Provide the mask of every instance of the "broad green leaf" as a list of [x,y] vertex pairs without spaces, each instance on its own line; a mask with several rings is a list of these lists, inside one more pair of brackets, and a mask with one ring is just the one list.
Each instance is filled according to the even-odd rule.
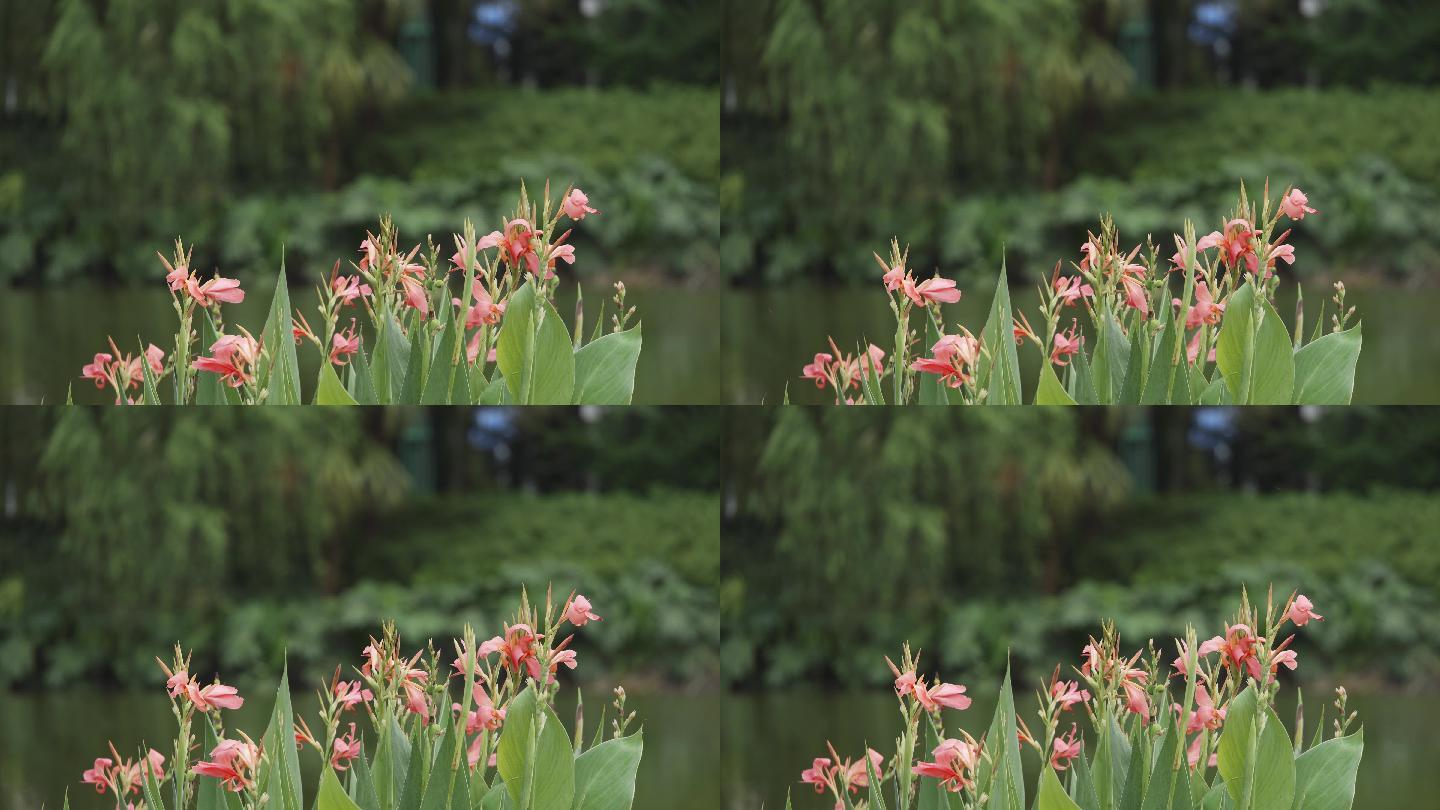
[[532,279],[511,295],[506,311],[506,318],[497,343],[497,364],[506,381],[513,399],[519,404],[571,404],[575,385],[575,358],[569,336],[559,315],[547,300],[536,301]]
[[1232,401],[1241,404],[1247,404],[1251,384],[1252,367],[1245,359],[1253,354],[1256,334],[1255,315],[1255,290],[1252,283],[1244,283],[1228,297],[1223,320],[1216,341],[1216,363],[1218,376],[1224,380]]
[[1114,315],[1102,309],[1098,314],[1099,321],[1096,326],[1096,346],[1092,364],[1092,376],[1098,404],[1116,404],[1123,391],[1130,355],[1130,342]]
[[486,385],[476,405],[493,405],[508,404],[512,401],[510,397],[510,392],[505,379],[497,370],[495,377]]
[[140,365],[142,369],[143,377],[142,402],[147,405],[161,405],[158,393],[158,382],[152,369],[144,354],[145,345],[144,341],[139,341],[140,347]]
[[1294,393],[1296,368],[1292,340],[1283,322],[1271,303],[1266,300],[1259,303],[1264,314],[1255,339],[1255,366],[1250,404],[1265,405],[1283,405],[1291,403]]
[[630,405],[633,395],[636,369],[642,346],[641,324],[621,332],[607,334],[587,344],[574,353],[575,376],[573,404],[612,405]]
[[1183,344],[1185,340],[1181,317],[1164,315],[1164,326],[1146,377],[1140,403],[1150,405],[1177,404],[1191,404],[1188,385],[1189,369]]
[[1068,390],[1079,405],[1091,405],[1098,404],[1092,369],[1086,350],[1082,346],[1082,350],[1072,357],[1070,363],[1070,386]]
[[1085,754],[1082,750],[1072,766],[1075,775],[1071,795],[1082,810],[1099,810],[1098,801],[1095,796],[1094,783],[1089,764]]
[[1295,364],[1294,354],[1288,331],[1268,300],[1257,298],[1253,284],[1247,282],[1231,294],[1217,341],[1216,363],[1234,402],[1238,404],[1290,404],[1294,394]]
[[415,323],[410,335],[410,350],[403,384],[398,392],[396,401],[401,404],[419,404],[432,352],[432,340],[423,322],[416,318]]
[[352,406],[358,404],[340,381],[328,359],[322,359],[315,400],[315,405],[330,406]]
[[1122,796],[1132,754],[1130,742],[1112,717],[1099,733],[1099,740],[1092,771],[1097,802],[1101,808],[1117,808]]
[[357,403],[363,405],[375,405],[379,402],[371,369],[365,346],[362,338],[360,349],[350,362],[351,385],[349,389]]
[[1023,403],[1018,356],[1013,338],[1013,320],[1006,265],[1003,259],[988,319],[982,333],[982,343],[989,355],[980,357],[978,379],[980,387],[988,391],[985,403],[995,405],[1018,405]]
[[393,808],[399,800],[408,776],[408,768],[411,752],[411,745],[396,720],[392,716],[382,730],[373,765],[373,771],[376,794],[381,807]]
[[1080,806],[1067,794],[1053,768],[1047,766],[1042,773],[1039,782],[1035,810],[1080,810]]
[[1048,358],[1042,358],[1040,371],[1036,391],[1035,405],[1059,405],[1066,406],[1077,405],[1075,401],[1060,383]]
[[575,788],[574,758],[568,737],[558,719],[548,707],[537,707],[534,687],[528,687],[511,701],[498,745],[497,756],[497,772],[505,781],[513,805],[520,810],[570,810]]
[[1348,736],[1327,740],[1301,754],[1295,761],[1296,775],[1294,810],[1350,810],[1353,804],[1358,770],[1363,750],[1363,731]]
[[1122,791],[1118,796],[1120,810],[1140,810],[1145,788],[1145,782],[1149,775],[1150,767],[1150,747],[1142,731],[1131,735],[1130,740],[1132,752]]
[[369,765],[368,756],[364,751],[363,746],[359,756],[355,759],[350,767],[352,780],[351,793],[352,797],[361,810],[379,810],[380,805],[375,786],[372,772]]
[[270,366],[268,370],[266,404],[283,405],[301,405],[301,391],[299,367],[292,331],[292,319],[285,265],[283,258],[270,308],[261,337],[262,344],[270,353]]
[[[141,786],[147,810],[167,810],[162,798],[159,784],[156,780],[153,769],[145,767]],[[138,752],[137,762],[145,762],[145,752],[143,748]]]
[[360,810],[359,805],[346,793],[332,767],[326,765],[320,779],[314,810]]
[[1130,347],[1123,386],[1118,400],[1119,404],[1136,405],[1140,403],[1149,361],[1150,342],[1143,322],[1137,322],[1133,327],[1129,337]]
[[406,774],[396,807],[399,810],[418,810],[423,794],[429,763],[426,744],[423,738],[423,727],[416,723],[409,740],[410,757],[406,769]]
[[[868,788],[868,801],[867,810],[888,810],[883,794],[883,786],[879,774],[875,771],[873,762],[867,754],[862,757],[865,764]],[[868,743],[863,750],[868,754],[869,748]]]
[[[876,370],[876,366],[867,362],[864,366],[864,372],[861,377],[862,387],[866,403],[870,405],[881,406],[886,404],[883,393],[883,386]],[[900,373],[898,369],[891,373]],[[945,404],[941,402],[936,404]]]
[[1020,757],[1019,744],[1009,666],[1007,670],[990,728],[985,737],[986,741],[997,741],[991,751],[993,761],[991,773],[982,771],[978,780],[982,792],[988,792],[992,797],[987,807],[991,810],[1026,810],[1022,763]]
[[383,314],[377,330],[376,348],[370,359],[375,390],[379,404],[394,404],[402,388],[406,374],[407,359],[410,352],[410,343],[396,319],[388,314]]
[[633,802],[635,790],[635,781],[643,750],[643,737],[641,731],[631,735],[603,742],[579,755],[575,761],[575,785],[574,810],[629,810]]
[[1281,723],[1271,709],[1258,716],[1255,691],[1249,687],[1233,699],[1227,712],[1225,727],[1220,736],[1218,754],[1218,767],[1229,788],[1230,796],[1237,810],[1261,810],[1289,807],[1294,797],[1296,774],[1291,743]]
[[492,786],[484,796],[481,804],[482,810],[509,810],[514,807],[507,786],[502,781]]
[[264,793],[269,794],[269,810],[302,810],[303,806],[299,761],[295,741],[292,707],[288,684],[288,663],[278,686],[270,723],[261,741],[264,749],[272,754],[267,760],[268,766],[262,769],[258,780]]
[[1361,324],[1344,331],[1328,333],[1304,346],[1295,353],[1295,384],[1293,399],[1294,404],[1325,405],[1348,405],[1352,399],[1355,374],[1362,345]]
[[1225,780],[1218,778],[1216,782],[1205,795],[1201,806],[1203,810],[1230,810],[1233,806],[1228,788],[1228,784]]
[[436,757],[425,785],[420,804],[421,810],[448,810],[457,772],[462,768],[468,767],[464,759],[463,744],[463,733],[457,735],[457,723],[449,721],[450,712],[443,712],[440,720],[445,724],[442,738],[438,747]]
[[432,358],[428,364],[420,401],[423,405],[443,405],[452,404],[450,394],[458,368],[466,363],[462,345],[464,340],[463,329],[457,329],[457,318],[451,317],[445,319],[445,325]]
[[1179,801],[1188,807],[1190,790],[1186,785],[1182,794],[1178,789],[1177,770],[1188,770],[1188,763],[1178,749],[1184,744],[1175,722],[1169,722],[1159,753],[1154,762],[1149,780],[1144,789],[1143,803],[1137,800],[1135,804],[1143,810],[1170,810],[1174,802]]

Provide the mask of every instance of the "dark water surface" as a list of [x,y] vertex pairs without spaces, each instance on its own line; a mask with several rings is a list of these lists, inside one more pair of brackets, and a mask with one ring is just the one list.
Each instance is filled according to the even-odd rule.
[[[859,757],[866,743],[888,757],[894,754],[899,718],[893,693],[788,692],[764,694],[726,695],[722,723],[722,789],[724,810],[783,809],[787,790],[792,792],[795,810],[829,810],[831,803],[797,780],[815,757],[826,756],[826,740],[832,741],[841,757]],[[1440,769],[1434,766],[1440,754],[1440,737],[1435,730],[1440,717],[1440,695],[1418,696],[1386,695],[1352,695],[1349,702],[1363,726],[1365,746],[1354,807],[1358,810],[1409,810],[1434,806],[1435,796],[1440,795]],[[970,709],[962,713],[947,712],[947,723],[958,723],[978,738],[989,725],[995,702],[977,697]],[[1328,690],[1307,691],[1307,740],[1312,732],[1322,698],[1334,698]],[[1278,713],[1293,732],[1294,690],[1284,691]],[[1029,723],[1034,718],[1035,700],[1017,686],[1018,710]],[[1032,753],[1026,753],[1027,790],[1032,788],[1039,768]]]
[[[125,755],[144,741],[169,757],[174,744],[174,721],[162,688],[150,692],[128,693],[73,691],[18,695],[0,692],[0,810],[34,810],[42,806],[60,808],[68,788],[73,809],[112,807],[79,780],[82,772],[107,751],[108,739]],[[719,694],[639,693],[629,694],[626,707],[635,710],[645,732],[645,748],[637,780],[636,810],[666,810],[680,806],[709,810],[719,810],[719,776],[713,764],[719,759]],[[257,687],[241,692],[248,697],[244,708],[225,714],[231,725],[258,739],[268,721],[274,687]],[[600,688],[586,690],[587,740],[593,735],[602,702],[609,700],[608,692]],[[314,726],[315,695],[294,687],[295,710]],[[307,797],[312,797],[318,766],[313,750],[301,754]],[[558,713],[569,727],[574,716],[573,690],[564,690]]]
[[[106,336],[113,336],[122,352],[134,351],[137,335],[170,352],[177,324],[170,297],[162,283],[147,287],[114,289],[90,287],[32,290],[0,289],[0,402],[11,404],[63,403],[71,382],[76,403],[106,403],[114,401],[79,376],[81,367],[106,348]],[[627,305],[637,305],[637,316],[643,323],[644,343],[639,363],[634,399],[635,404],[718,404],[722,401],[720,377],[713,371],[720,363],[719,292],[711,290],[635,285],[628,288]],[[274,286],[246,285],[246,301],[225,307],[226,319],[258,334],[263,325]],[[613,311],[613,290],[604,284],[584,285],[587,337],[593,328],[602,299],[606,301],[606,322]],[[308,343],[299,347],[305,401],[310,401],[318,368],[318,351]],[[304,312],[314,325],[315,294],[312,287],[296,286],[290,292],[293,309]],[[574,284],[562,284],[559,309],[573,329]]]
[[[728,289],[723,300],[725,399],[732,404],[780,404],[788,383],[790,400],[798,404],[833,403],[833,398],[816,390],[814,383],[800,378],[801,368],[818,352],[827,351],[827,336],[833,336],[842,352],[853,352],[864,337],[891,353],[895,325],[880,283],[858,287],[794,286],[770,290]],[[1356,404],[1440,404],[1440,308],[1440,290],[1365,289],[1351,288],[1345,303],[1357,306],[1357,316],[1364,321],[1364,340],[1353,400]],[[984,327],[993,287],[965,287],[962,302],[945,307],[951,330],[957,320],[978,335]],[[1321,301],[1326,301],[1327,324],[1334,307],[1329,300],[1334,291],[1322,284],[1305,288],[1308,337]],[[1039,350],[1031,343],[1019,350],[1026,397],[1033,398],[1034,382],[1039,371]],[[1038,329],[1037,294],[1032,285],[1011,288],[1012,307],[1024,313]],[[1291,324],[1294,310],[1294,284],[1282,285],[1279,310]]]

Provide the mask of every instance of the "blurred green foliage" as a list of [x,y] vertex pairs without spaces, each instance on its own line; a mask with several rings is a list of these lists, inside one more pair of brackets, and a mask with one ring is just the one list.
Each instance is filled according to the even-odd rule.
[[[1313,418],[1290,408],[1230,411],[1223,454],[1201,450],[1215,436],[1188,410],[993,415],[922,409],[903,419],[825,417],[827,411],[731,416],[745,449],[730,453],[726,487],[736,505],[724,514],[722,673],[730,684],[774,687],[806,681],[877,685],[888,673],[874,664],[908,639],[951,678],[998,678],[1009,656],[1028,677],[1046,677],[1057,661],[1072,661],[1102,618],[1114,618],[1131,646],[1167,642],[1192,622],[1201,634],[1214,634],[1246,585],[1255,594],[1299,588],[1319,604],[1328,622],[1307,635],[1300,662],[1306,676],[1340,672],[1401,683],[1433,683],[1440,672],[1440,546],[1434,543],[1440,424],[1423,409],[1334,409]],[[1131,496],[1137,474],[1158,466],[1159,494]],[[1138,424],[1156,432],[1145,446],[1132,443]]]
[[[595,17],[584,16],[573,2],[525,3],[517,12],[509,67],[497,68],[494,53],[470,39],[474,3],[445,0],[205,0],[201,2],[59,0],[49,12],[6,11],[0,39],[0,80],[13,92],[0,113],[0,282],[60,283],[86,276],[134,282],[157,278],[155,252],[180,235],[196,245],[196,266],[271,273],[280,255],[329,268],[387,211],[419,242],[429,233],[446,240],[468,216],[484,229],[499,223],[523,178],[538,192],[546,179],[583,186],[604,213],[579,231],[583,273],[618,263],[694,280],[717,267],[719,141],[715,59],[696,59],[697,41],[714,41],[720,13],[708,3],[611,2]],[[410,66],[423,57],[399,46],[418,27],[435,32],[432,56],[443,92],[418,92]]]
[[[287,656],[291,666],[319,677],[338,660],[352,660],[383,619],[394,619],[414,644],[453,635],[468,621],[482,633],[498,631],[522,589],[575,588],[590,597],[605,620],[576,640],[588,674],[620,670],[680,683],[714,679],[719,622],[715,593],[719,562],[714,427],[696,412],[623,409],[585,418],[575,409],[493,412],[506,417],[467,425],[466,409],[356,412],[289,412],[227,416],[197,410],[151,418],[132,411],[21,411],[0,430],[0,488],[9,495],[0,523],[0,686],[55,687],[84,680],[136,684],[155,682],[154,658],[177,641],[195,649],[197,669],[222,670],[230,677],[269,676]],[[474,455],[443,450],[450,444],[499,447],[477,464]],[[411,484],[415,475],[444,483],[438,494],[422,495]]]

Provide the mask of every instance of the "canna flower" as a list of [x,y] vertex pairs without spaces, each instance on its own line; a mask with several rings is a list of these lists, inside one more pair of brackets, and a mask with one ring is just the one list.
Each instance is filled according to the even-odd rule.
[[1199,655],[1207,655],[1213,652],[1221,652],[1228,666],[1240,666],[1248,659],[1255,657],[1256,638],[1248,626],[1243,624],[1236,624],[1227,628],[1225,637],[1216,636],[1202,643],[1199,649]]
[[1088,690],[1081,690],[1077,681],[1057,681],[1051,688],[1052,697],[1060,703],[1062,710],[1070,710],[1074,705],[1088,701],[1091,696]]
[[957,710],[966,710],[971,704],[971,699],[965,695],[966,687],[962,685],[941,683],[932,688],[927,687],[922,679],[914,684],[914,694],[923,707],[931,713],[939,711],[941,707]]
[[238,709],[242,706],[244,701],[238,694],[238,690],[234,687],[217,683],[210,684],[202,688],[198,687],[193,680],[186,684],[186,694],[192,704],[202,712],[207,712],[213,709]]
[[600,621],[601,617],[593,613],[591,603],[585,596],[577,594],[566,608],[565,618],[577,627],[582,627],[590,621]]
[[239,303],[244,300],[245,294],[241,288],[238,280],[217,276],[201,284],[192,276],[188,276],[185,281],[185,289],[192,299],[203,308],[216,303]]
[[[1187,346],[1187,359],[1189,364],[1194,365],[1199,355],[1201,332],[1197,331],[1191,338]],[[1209,350],[1207,356],[1207,362],[1215,363],[1216,355],[1216,346],[1212,345]]]
[[561,204],[562,212],[569,218],[578,222],[584,219],[586,215],[601,213],[588,205],[588,197],[579,188],[573,188]]
[[502,655],[502,663],[513,672],[518,672],[522,665],[528,666],[527,661],[535,658],[535,645],[538,639],[531,628],[527,624],[506,625],[504,637],[494,637],[480,644],[478,652],[481,658],[497,652]]
[[[496,303],[480,283],[476,283],[472,289],[472,299],[476,302],[467,312],[465,324],[465,328],[470,329],[477,328],[482,325],[498,325],[504,313],[506,306],[504,302]],[[461,306],[461,301],[457,298],[451,301],[456,307]]]
[[1050,358],[1051,362],[1062,367],[1068,365],[1069,361],[1063,358],[1079,353],[1083,345],[1084,337],[1077,334],[1077,325],[1072,318],[1072,325],[1068,332],[1057,331],[1054,337],[1053,349]]
[[343,366],[347,362],[345,358],[358,352],[360,348],[360,338],[357,332],[354,319],[352,319],[351,324],[346,331],[337,331],[332,337],[332,349],[329,356],[329,363]]
[[211,751],[209,760],[197,763],[192,770],[196,774],[221,779],[225,788],[233,792],[239,792],[252,785],[253,773],[259,759],[259,748],[247,739],[243,742],[234,740],[223,740]]
[[185,693],[190,680],[188,673],[184,670],[177,670],[168,678],[166,684],[168,692],[171,697],[178,697]]
[[113,764],[113,759],[101,757],[95,760],[92,768],[82,772],[82,783],[94,785],[97,793],[103,793],[111,787],[111,781],[109,770]]
[[429,317],[430,300],[425,285],[422,267],[418,272],[413,269],[419,267],[414,265],[408,265],[400,275],[401,288],[405,305],[418,311],[422,319]]
[[829,775],[831,762],[830,758],[815,758],[811,767],[802,771],[800,783],[814,786],[816,793],[823,793],[831,784]]
[[[1202,730],[1219,730],[1223,723],[1227,711],[1222,707],[1218,708],[1214,706],[1208,690],[1202,686],[1196,690],[1195,698],[1196,702],[1196,709],[1192,711],[1186,725],[1186,733],[1195,733]],[[1173,708],[1178,713],[1183,709],[1176,703]]]
[[[1190,745],[1187,750],[1187,759],[1190,767],[1194,768],[1197,764],[1199,760],[1201,752],[1201,744],[1204,739],[1203,735],[1197,735]],[[1209,756],[1208,767],[1216,767],[1217,763],[1217,754],[1213,753]]]
[[346,763],[359,757],[363,752],[363,745],[355,736],[356,723],[350,723],[348,733],[344,736],[336,736],[330,761],[335,770],[342,771],[348,768]]
[[1300,221],[1308,214],[1319,213],[1314,209],[1308,206],[1308,197],[1298,188],[1292,188],[1282,200],[1280,205],[1283,213],[1292,220]]
[[109,353],[96,353],[91,363],[83,366],[81,378],[93,380],[97,388],[103,389],[108,383],[107,367],[113,358]]
[[429,702],[423,687],[413,680],[406,678],[401,683],[403,690],[406,709],[411,713],[419,715],[421,719],[422,725],[428,725],[430,721],[430,709]]
[[912,370],[940,375],[942,382],[953,388],[958,388],[972,379],[969,370],[978,361],[980,350],[979,341],[968,335],[944,335],[934,345],[931,350],[932,357],[916,359],[911,366]]
[[[1128,272],[1120,274],[1127,307],[1138,310],[1143,318],[1149,318],[1149,299],[1143,280]],[[1138,267],[1134,265],[1130,267]]]
[[1081,667],[1081,673],[1087,676],[1100,673],[1103,659],[1099,649],[1094,643],[1085,645],[1082,649],[1082,655],[1085,659]]
[[1066,306],[1074,306],[1083,299],[1093,297],[1094,291],[1090,285],[1085,283],[1083,278],[1079,276],[1065,278],[1057,278],[1054,283],[1054,288]]
[[902,288],[906,296],[910,298],[917,306],[923,306],[930,301],[941,303],[955,303],[961,300],[962,294],[953,280],[943,278],[937,275],[918,284],[914,284],[912,279],[908,277],[902,281]]
[[1304,627],[1310,620],[1323,621],[1323,616],[1313,612],[1313,604],[1309,598],[1301,594],[1296,596],[1290,607],[1287,617],[1298,627]]
[[[1195,298],[1196,302],[1187,312],[1185,325],[1187,329],[1195,328],[1203,323],[1212,326],[1218,325],[1226,304],[1214,302],[1207,285],[1202,281],[1197,281],[1195,288]],[[1176,308],[1181,305],[1180,299],[1176,298],[1171,301]]]
[[252,380],[250,370],[254,364],[259,352],[259,344],[246,332],[242,335],[222,335],[210,348],[210,356],[197,357],[192,366],[197,370],[215,372],[232,387],[238,387]]
[[[817,353],[811,363],[806,365],[802,369],[802,378],[814,380],[817,388],[824,388],[829,381],[828,372],[829,365],[833,360],[833,355],[826,353]],[[97,383],[97,387],[103,387],[103,383]]]
[[340,301],[345,305],[353,305],[356,300],[372,296],[372,288],[363,282],[359,276],[337,276],[330,281],[332,290]]
[[1069,761],[1080,755],[1083,751],[1083,742],[1077,739],[1077,731],[1076,724],[1072,723],[1072,727],[1067,736],[1057,735],[1054,741],[1050,763],[1057,772],[1065,771],[1068,766]]
[[359,252],[363,255],[358,265],[359,269],[364,272],[377,265],[379,256],[378,247],[373,238],[368,237],[360,243]]
[[1224,234],[1213,233],[1205,238],[1219,237],[1218,245],[1222,248],[1221,258],[1227,267],[1235,267],[1242,258],[1254,270],[1254,260],[1253,228],[1247,219],[1237,218],[1226,223]]
[[898,697],[903,698],[914,693],[917,682],[917,678],[914,671],[908,671],[903,673],[898,674],[895,680],[894,685],[895,690]]
[[1087,271],[1093,266],[1098,266],[1100,255],[1099,247],[1092,240],[1087,240],[1080,248],[1083,258],[1079,264],[1079,268],[1082,273]]
[[920,762],[913,766],[912,771],[915,775],[932,777],[940,780],[943,787],[951,792],[958,792],[975,783],[970,775],[979,761],[980,749],[975,743],[951,738],[943,741],[932,752],[933,762]]
[[371,690],[364,688],[360,681],[341,681],[334,686],[334,693],[342,707],[347,710],[353,709],[358,705],[372,701],[375,697]]
[[866,757],[849,764],[846,770],[846,781],[852,793],[861,788],[869,787],[867,761],[878,776],[883,773],[884,758],[879,752],[867,748]]
[[362,649],[362,655],[365,659],[365,663],[361,667],[361,674],[367,676],[379,676],[384,670],[384,655],[381,649],[373,643]]
[[1148,724],[1149,712],[1148,698],[1145,690],[1137,681],[1126,678],[1122,683],[1126,704],[1127,711],[1139,715],[1142,726]]
[[[476,705],[476,709],[469,712],[466,722],[466,734],[473,734],[484,730],[495,731],[500,729],[503,724],[506,712],[505,708],[496,708],[487,692],[477,686],[473,692]],[[462,708],[458,702],[452,705],[452,710],[458,713]]]
[[902,288],[906,275],[904,266],[896,266],[888,269],[881,278],[887,292],[893,292]]

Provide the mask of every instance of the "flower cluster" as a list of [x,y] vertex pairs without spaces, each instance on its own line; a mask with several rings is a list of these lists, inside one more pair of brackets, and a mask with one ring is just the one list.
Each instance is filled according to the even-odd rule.
[[116,750],[112,742],[110,746],[110,756],[96,758],[92,767],[83,772],[81,782],[93,786],[98,794],[111,793],[118,807],[134,806],[134,801],[143,791],[144,782],[152,775],[158,784],[166,779],[164,767],[166,757],[152,748],[143,755],[135,758],[123,758]]
[[115,392],[117,404],[130,401],[130,391],[141,387],[144,383],[146,365],[156,381],[166,376],[165,351],[151,343],[143,351],[134,355],[121,353],[112,338],[108,340],[110,351],[95,354],[92,362],[83,366],[81,377],[94,382],[98,389],[110,388]]
[[[1126,655],[1113,623],[1104,623],[1100,638],[1090,638],[1068,678],[1058,665],[1036,694],[1038,725],[1034,732],[1014,710],[1007,684],[990,731],[1011,727],[1019,744],[1036,752],[1047,779],[1062,791],[1058,777],[1085,757],[1085,740],[1079,724],[1088,719],[1096,736],[1128,734],[1128,745],[1157,754],[1162,738],[1169,741],[1177,769],[1187,762],[1194,779],[1209,780],[1209,770],[1215,768],[1226,721],[1243,697],[1246,721],[1258,714],[1272,713],[1279,669],[1295,670],[1298,661],[1288,629],[1323,620],[1308,597],[1297,592],[1280,604],[1268,596],[1263,611],[1253,608],[1246,594],[1236,615],[1222,633],[1200,643],[1192,630],[1175,642],[1178,655],[1168,667],[1154,644]],[[893,760],[871,749],[859,762],[842,761],[830,746],[830,756],[818,758],[801,775],[801,782],[833,796],[837,808],[860,805],[845,798],[863,788],[887,788],[899,807],[913,806],[917,792],[938,790],[952,795],[951,807],[978,808],[989,806],[983,785],[995,785],[1007,754],[1005,740],[979,739],[946,724],[944,710],[962,711],[971,705],[964,686],[918,676],[918,657],[905,645],[899,665],[887,658],[903,723]],[[1335,706],[1341,713],[1333,728],[1336,739],[1345,735],[1356,715],[1346,714],[1344,690],[1340,688]],[[916,751],[923,737],[935,741],[928,757]],[[1110,792],[1100,806],[1110,807],[1120,799]],[[1170,690],[1172,679],[1182,684],[1177,700]]]

